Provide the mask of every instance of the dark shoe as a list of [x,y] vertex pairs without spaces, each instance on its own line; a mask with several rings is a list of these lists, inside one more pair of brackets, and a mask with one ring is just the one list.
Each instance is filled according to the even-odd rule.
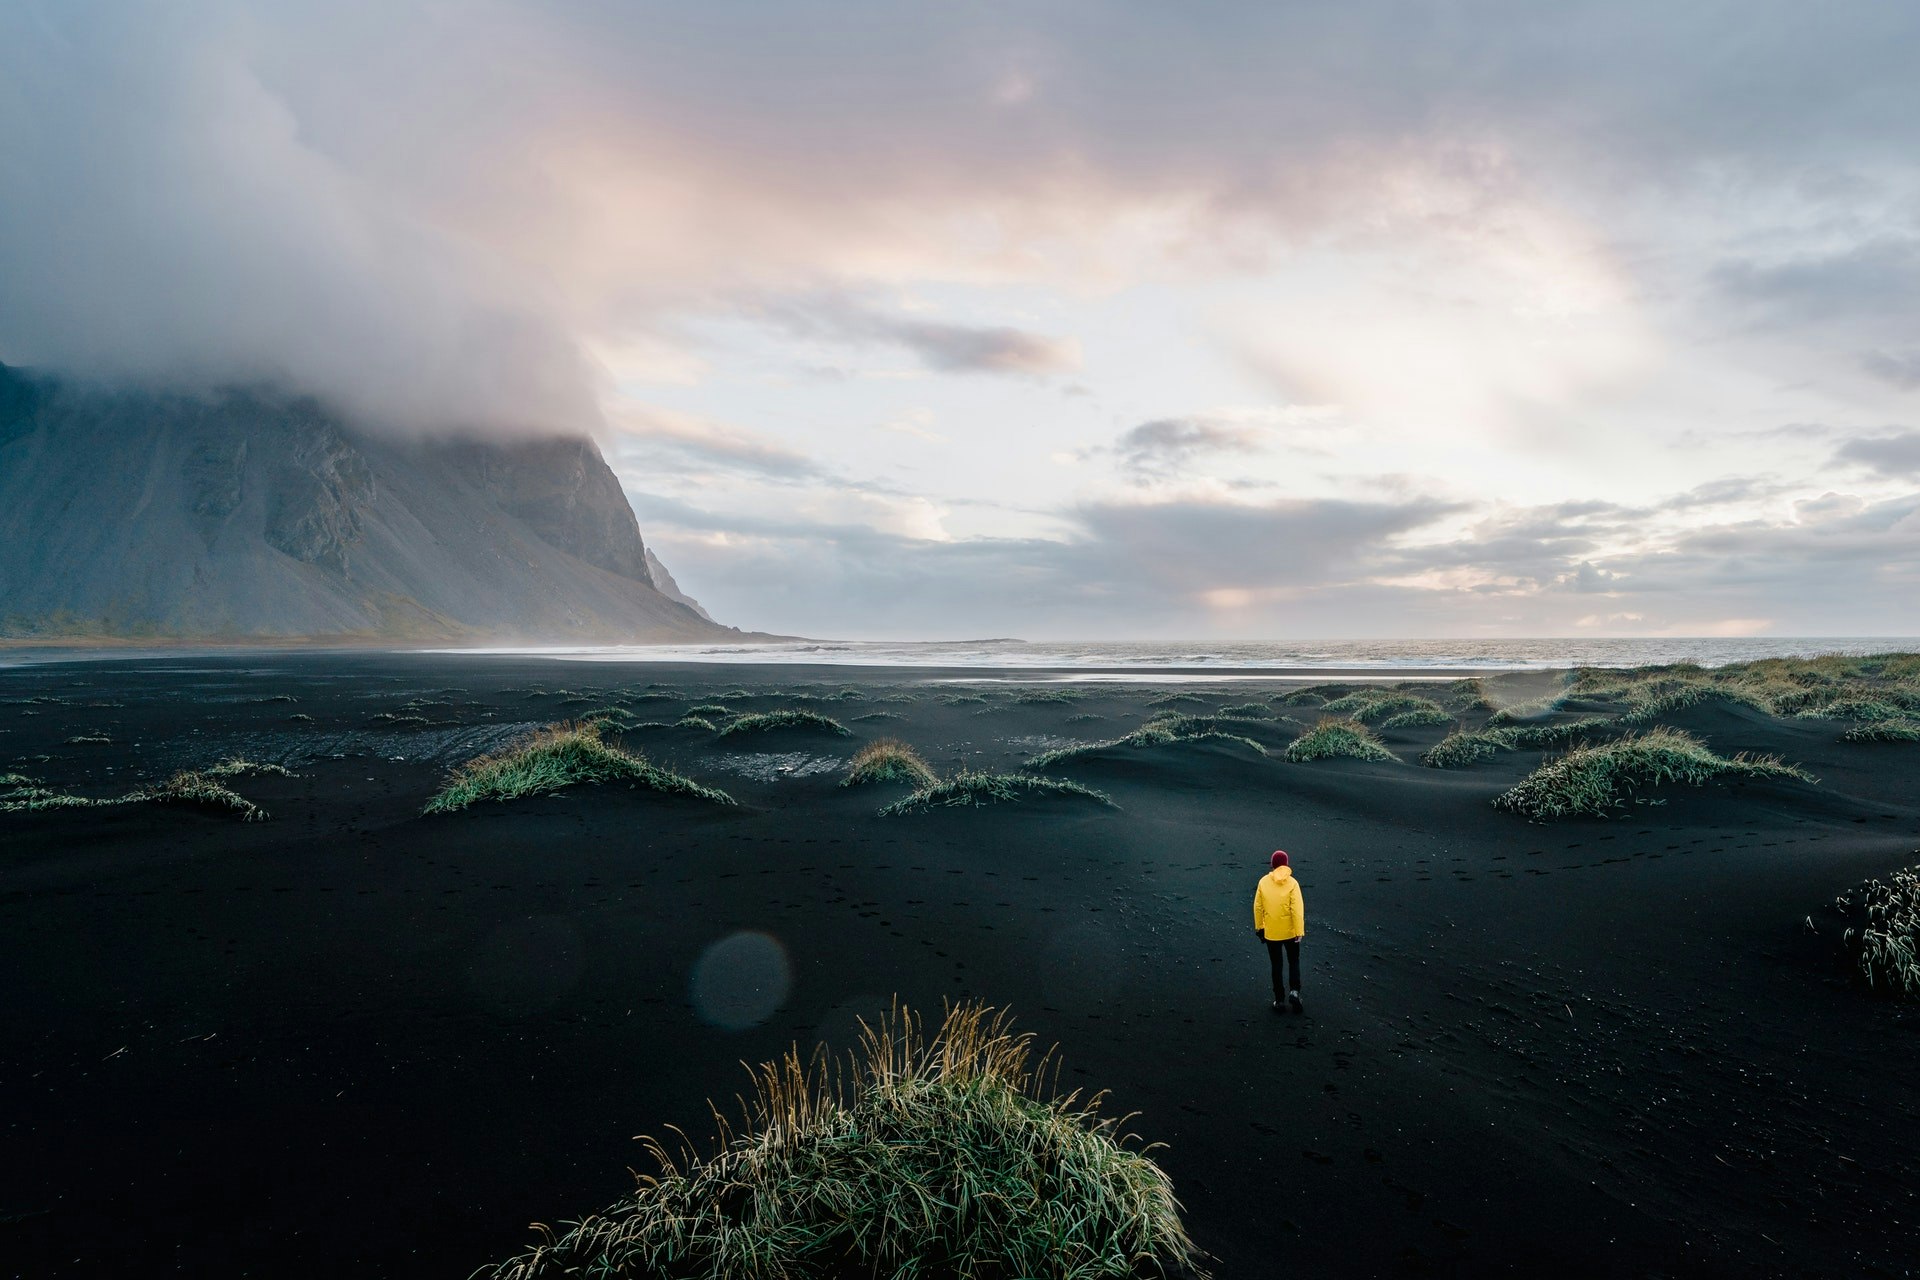
[[1290,991],[1288,997],[1288,1003],[1292,1012],[1296,1014],[1300,1014],[1304,1012],[1303,1004],[1300,996],[1297,991]]
[[1271,1003],[1272,1012],[1276,1014],[1283,1014],[1285,1010],[1281,1002],[1277,999]]

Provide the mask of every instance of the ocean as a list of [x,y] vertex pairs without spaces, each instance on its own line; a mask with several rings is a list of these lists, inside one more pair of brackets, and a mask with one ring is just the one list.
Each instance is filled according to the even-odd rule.
[[799,641],[772,644],[570,647],[480,648],[439,652],[495,653],[599,661],[939,668],[981,670],[1191,674],[1274,671],[1467,669],[1472,670],[1556,669],[1577,666],[1625,667],[1690,662],[1709,667],[1770,657],[1920,651],[1920,638],[1834,638],[1745,637],[1741,638],[1570,638],[1447,640],[1362,640],[1216,643],[988,640],[921,642]]

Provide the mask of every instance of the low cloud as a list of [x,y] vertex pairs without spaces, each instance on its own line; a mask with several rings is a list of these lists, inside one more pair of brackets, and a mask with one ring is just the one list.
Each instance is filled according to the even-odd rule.
[[1201,417],[1154,419],[1135,426],[1121,435],[1112,447],[1122,466],[1133,470],[1147,472],[1177,469],[1189,460],[1202,455],[1225,453],[1252,454],[1265,448],[1267,432],[1258,426]]
[[1081,363],[1081,346],[1076,340],[1045,335],[1009,326],[961,324],[887,312],[850,299],[827,297],[788,302],[766,309],[764,317],[796,336],[837,342],[890,346],[910,352],[923,366],[936,372],[1040,377],[1077,371]]
[[1861,357],[1862,367],[1875,377],[1899,389],[1908,391],[1920,389],[1920,351],[1909,351],[1897,353],[1884,351],[1869,351]]
[[1835,454],[1835,461],[1863,466],[1883,476],[1898,479],[1920,479],[1920,431],[1903,430],[1886,435],[1849,440],[1840,446]]
[[828,472],[808,456],[737,427],[695,415],[651,408],[631,408],[618,415],[610,425],[613,431],[608,442],[616,460],[651,462],[653,470],[741,472],[774,481],[799,482],[823,478]]

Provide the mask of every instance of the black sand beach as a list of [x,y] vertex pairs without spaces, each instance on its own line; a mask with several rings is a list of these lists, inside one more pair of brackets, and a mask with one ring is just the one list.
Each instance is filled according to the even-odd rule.
[[[1060,741],[1109,737],[1140,724],[1167,685],[1084,684],[1075,702],[1017,702],[1025,684],[948,684],[956,672],[613,664],[426,655],[233,654],[37,665],[0,670],[0,766],[92,797],[236,754],[294,770],[232,784],[273,814],[265,823],[147,805],[0,816],[0,1068],[8,1156],[0,1166],[0,1269],[14,1276],[459,1277],[523,1247],[531,1220],[559,1224],[625,1193],[639,1133],[708,1129],[706,1098],[731,1099],[750,1063],[823,1038],[840,1047],[895,995],[928,1012],[960,996],[1002,1005],[1065,1058],[1067,1082],[1101,1090],[1161,1152],[1216,1275],[1911,1275],[1920,1205],[1920,1013],[1872,997],[1847,981],[1826,904],[1851,885],[1912,861],[1920,838],[1920,747],[1839,741],[1837,726],[1711,704],[1662,717],[1722,751],[1777,752],[1820,778],[1668,789],[1617,817],[1533,824],[1488,803],[1541,761],[1531,750],[1444,772],[1416,763],[1445,727],[1386,733],[1400,763],[1287,763],[1277,752],[1319,713],[1287,706],[1239,728],[1272,753],[1217,742],[1116,750],[1053,770],[1111,794],[1117,809],[1068,799],[880,818],[890,792],[837,786],[854,748],[880,736],[912,742],[936,768],[1013,766]],[[608,786],[422,818],[448,767],[524,731],[626,696],[638,718],[663,720],[742,687],[733,708],[770,709],[805,691],[853,737],[784,736],[740,745],[700,729],[634,729],[624,742],[741,801],[727,809]],[[1247,904],[1275,847],[1289,849],[1307,896],[1306,1017],[1274,1017]],[[739,931],[769,936],[790,965],[791,990],[765,1021],[739,1031],[773,948],[749,940],[701,957]],[[1319,675],[1193,688],[1206,707],[1264,699]]]

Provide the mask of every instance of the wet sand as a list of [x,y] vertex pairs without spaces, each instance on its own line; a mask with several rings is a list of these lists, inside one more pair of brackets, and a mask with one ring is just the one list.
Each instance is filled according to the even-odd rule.
[[[1094,682],[1073,704],[1012,702],[1013,685],[951,686],[952,672],[593,663],[439,655],[228,653],[0,669],[0,765],[92,796],[237,753],[296,770],[232,784],[274,814],[265,824],[145,805],[0,817],[0,1069],[9,1157],[0,1164],[0,1257],[14,1276],[460,1276],[523,1245],[527,1222],[574,1218],[623,1194],[640,1132],[707,1128],[705,1099],[741,1089],[741,1066],[823,1037],[840,1046],[895,994],[926,1011],[959,996],[1001,1004],[1065,1058],[1067,1083],[1103,1089],[1162,1154],[1218,1276],[1305,1275],[1908,1275],[1920,1192],[1920,1013],[1871,998],[1846,980],[1825,906],[1839,890],[1913,860],[1920,837],[1920,749],[1839,742],[1839,727],[1713,706],[1668,717],[1722,751],[1777,751],[1822,779],[1675,789],[1614,819],[1531,824],[1487,803],[1541,760],[1525,751],[1452,772],[1413,763],[1445,728],[1385,734],[1404,762],[1286,764],[1276,752],[1319,712],[1245,725],[1274,755],[1219,742],[1115,751],[1055,770],[1111,794],[1117,810],[1066,800],[880,819],[889,791],[838,787],[845,758],[875,736],[909,740],[939,769],[1014,766],[1045,746],[1125,732],[1167,687]],[[635,730],[625,742],[742,801],[734,810],[603,787],[428,819],[417,813],[449,765],[530,727],[605,704],[588,686],[640,696],[632,711],[662,719],[742,686],[753,710],[853,687],[863,698],[812,705],[847,722],[855,737],[787,736],[740,745],[694,729]],[[1306,1017],[1274,1017],[1247,904],[1273,847],[1292,851],[1308,902]],[[713,947],[744,931],[777,940],[791,988],[763,1023],[730,1031],[772,981],[761,943]],[[1254,700],[1302,683],[1266,673],[1199,693],[1209,706]],[[985,689],[987,704],[938,702],[957,688]]]

